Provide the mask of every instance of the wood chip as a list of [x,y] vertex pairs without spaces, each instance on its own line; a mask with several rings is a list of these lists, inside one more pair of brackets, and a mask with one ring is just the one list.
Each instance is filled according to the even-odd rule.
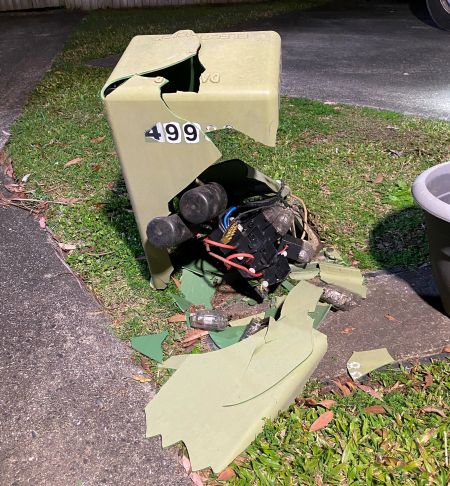
[[184,322],[186,321],[186,317],[185,314],[175,314],[168,318],[168,321],[169,323]]

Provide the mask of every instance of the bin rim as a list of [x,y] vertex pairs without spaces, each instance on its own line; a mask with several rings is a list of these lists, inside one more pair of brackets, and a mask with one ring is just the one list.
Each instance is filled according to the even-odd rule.
[[420,174],[415,180],[412,186],[412,194],[416,202],[423,210],[444,221],[450,222],[450,205],[442,201],[430,192],[427,186],[428,178],[432,175],[438,175],[446,173],[450,174],[450,160],[431,167]]

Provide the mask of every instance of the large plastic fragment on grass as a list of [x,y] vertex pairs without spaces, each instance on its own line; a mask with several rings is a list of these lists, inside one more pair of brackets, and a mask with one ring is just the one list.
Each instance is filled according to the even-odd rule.
[[131,341],[131,345],[133,349],[146,356],[156,361],[161,362],[163,361],[163,353],[161,345],[168,335],[167,331],[160,332],[162,333],[133,337]]
[[302,281],[286,298],[287,310],[279,321],[272,320],[267,331],[262,331],[238,343],[217,351],[204,354],[170,358],[162,366],[178,368],[175,373],[146,407],[147,437],[161,434],[163,446],[168,446],[182,440],[187,447],[193,471],[209,467],[217,472],[222,470],[240,453],[245,449],[262,429],[265,418],[275,417],[279,411],[286,409],[301,392],[306,382],[326,352],[327,341],[325,336],[312,328],[312,320],[308,313],[316,309],[319,296],[312,285]]

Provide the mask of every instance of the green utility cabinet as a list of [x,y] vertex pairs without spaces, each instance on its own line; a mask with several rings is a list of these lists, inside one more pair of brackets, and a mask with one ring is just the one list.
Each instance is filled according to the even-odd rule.
[[197,33],[187,30],[168,35],[142,35],[133,38],[102,90],[102,96],[145,252],[150,268],[153,285],[159,289],[165,288],[173,270],[168,252],[154,247],[147,241],[146,226],[152,218],[169,214],[169,202],[210,166],[221,158],[220,152],[207,136],[208,132],[224,129],[234,129],[268,146],[275,146],[279,115],[279,90],[281,43],[279,35],[274,32]]

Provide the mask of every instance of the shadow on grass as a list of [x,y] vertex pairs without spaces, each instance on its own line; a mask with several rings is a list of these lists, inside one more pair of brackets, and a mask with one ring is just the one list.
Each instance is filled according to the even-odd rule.
[[376,225],[371,232],[370,239],[370,252],[381,268],[388,274],[394,274],[403,280],[428,304],[440,312],[445,314],[438,292],[433,280],[429,258],[429,254],[424,217],[421,208],[410,206],[403,209],[394,211],[389,214]]

